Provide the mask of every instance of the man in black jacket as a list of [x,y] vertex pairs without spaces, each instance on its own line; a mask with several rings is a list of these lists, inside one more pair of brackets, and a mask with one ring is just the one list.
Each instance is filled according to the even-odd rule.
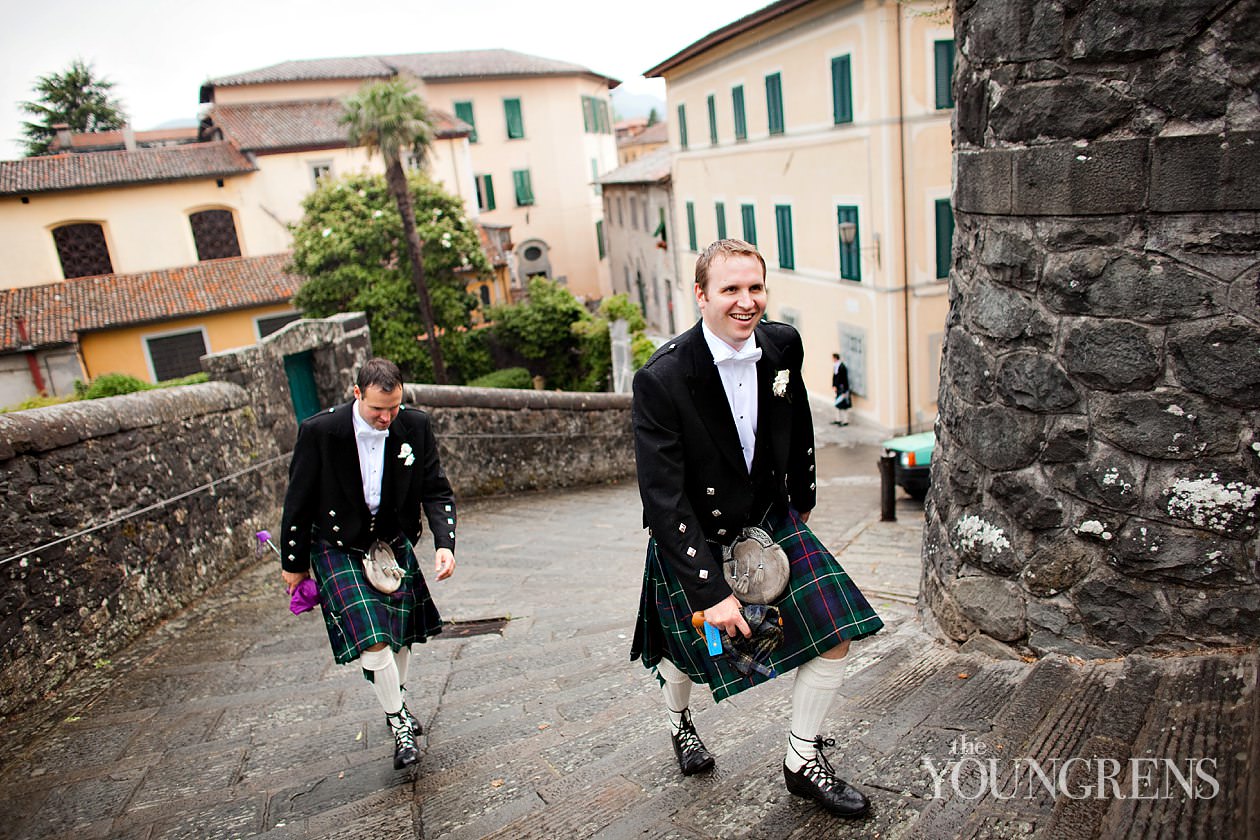
[[790,575],[786,591],[773,602],[783,617],[783,643],[770,654],[769,670],[780,673],[797,668],[784,773],[788,790],[843,816],[862,816],[870,807],[865,796],[837,776],[822,752],[821,724],[840,684],[849,641],[876,632],[883,625],[860,592],[805,524],[817,498],[812,422],[801,371],[803,348],[799,334],[789,325],[763,321],[767,300],[764,260],[750,244],[724,239],[710,245],[697,261],[695,293],[703,317],[698,325],[661,347],[634,378],[633,412],[638,478],[649,542],[642,595],[631,659],[638,658],[662,680],[674,747],[683,774],[711,769],[715,762],[695,731],[688,709],[692,682],[705,682],[719,701],[768,678],[763,672],[743,673],[726,656],[712,656],[691,622],[694,612],[730,638],[751,632],[724,572],[723,553],[748,527],[760,527],[788,554]]
[[[402,406],[403,382],[397,366],[377,357],[366,362],[357,375],[353,402],[331,408],[302,422],[292,457],[281,530],[281,564],[286,589],[291,592],[313,572],[335,661],[341,665],[358,658],[383,708],[395,741],[395,769],[414,764],[418,756],[415,740],[421,727],[402,699],[412,645],[440,632],[441,622],[413,550],[422,532],[421,513],[427,518],[435,547],[434,571],[439,581],[451,576],[455,566],[455,504],[452,489],[442,469],[430,420],[424,412]],[[403,573],[401,586],[390,595],[369,584],[362,561],[377,539],[389,545]]]

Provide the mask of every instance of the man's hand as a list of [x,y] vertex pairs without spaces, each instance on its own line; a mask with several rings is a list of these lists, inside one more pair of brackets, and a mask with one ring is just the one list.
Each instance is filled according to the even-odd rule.
[[732,593],[727,598],[715,605],[704,610],[704,620],[709,624],[723,631],[731,638],[735,637],[736,632],[742,633],[746,637],[751,637],[751,629],[740,612],[740,602]]
[[286,592],[292,594],[301,582],[310,576],[308,572],[293,572],[282,570],[282,576],[284,581]]
[[452,550],[445,548],[439,548],[435,553],[435,570],[438,581],[448,579],[453,573],[455,568],[455,560]]

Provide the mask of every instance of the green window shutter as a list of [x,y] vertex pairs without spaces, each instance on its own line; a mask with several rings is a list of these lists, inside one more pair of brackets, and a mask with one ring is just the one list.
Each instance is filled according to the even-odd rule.
[[659,219],[658,226],[652,235],[657,237],[664,243],[667,239],[667,235],[665,213],[664,207],[658,207],[658,213]]
[[529,206],[534,204],[534,196],[532,192],[532,187],[531,178],[529,170],[514,170],[513,174],[516,202],[517,206]]
[[794,269],[794,256],[791,207],[787,205],[776,205],[775,210],[777,239],[779,266],[785,269]]
[[716,103],[714,94],[707,97],[707,103],[710,141],[711,145],[717,145],[718,141]]
[[735,139],[738,141],[747,139],[746,115],[745,111],[744,90],[742,85],[732,88],[732,97],[734,121],[734,127]]
[[691,251],[697,251],[697,239],[694,203],[690,201],[686,203],[686,212],[689,242],[689,247]]
[[595,195],[602,195],[602,187],[598,182],[599,175],[598,168],[598,160],[594,158],[590,159],[593,185]]
[[602,99],[598,99],[597,102],[600,127],[600,133],[612,134],[613,130],[610,117],[608,102]]
[[935,201],[936,278],[948,278],[952,264],[952,241],[955,222],[949,199],[940,199]]
[[473,130],[469,137],[469,143],[477,143],[477,135],[474,118],[473,105],[471,101],[454,102],[454,108],[456,117],[471,126]]
[[860,227],[858,227],[858,208],[854,206],[837,206],[837,223],[851,223],[855,226],[853,243],[846,245],[841,238],[839,243],[840,259],[840,278],[861,281],[860,264]]
[[685,105],[680,103],[677,108],[680,145],[682,150],[688,149],[688,142],[686,118]]
[[519,139],[524,137],[523,121],[520,98],[509,98],[504,100],[505,116],[507,128],[507,135],[509,139]]
[[769,135],[784,134],[784,121],[781,82],[781,76],[778,72],[765,77],[765,81],[767,104],[768,127]]
[[593,130],[593,118],[592,109],[593,105],[591,97],[583,95],[581,99],[582,112],[584,133],[591,133]]
[[723,202],[715,202],[715,209],[717,239],[726,239],[726,227],[725,208]]
[[743,204],[741,207],[741,215],[743,240],[756,247],[757,241],[756,236],[755,213],[755,207],[751,204]]
[[486,174],[482,177],[484,181],[484,189],[486,205],[484,209],[490,211],[496,209],[496,204],[492,181],[492,175]]
[[603,220],[598,220],[596,223],[597,246],[599,259],[604,259],[606,255],[606,249],[604,237],[603,224]]
[[853,121],[853,112],[851,70],[851,62],[849,54],[832,59],[833,116],[835,124],[849,123]]
[[953,108],[955,103],[952,88],[952,79],[954,68],[955,46],[953,40],[941,40],[934,43],[935,73],[935,105],[937,109]]

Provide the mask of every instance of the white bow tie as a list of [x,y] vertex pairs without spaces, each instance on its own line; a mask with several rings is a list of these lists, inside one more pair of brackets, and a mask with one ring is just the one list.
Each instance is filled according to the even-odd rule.
[[720,364],[729,362],[752,363],[759,361],[762,357],[762,349],[759,347],[751,347],[746,344],[743,349],[733,352],[724,358],[715,360],[715,364]]
[[366,438],[371,441],[377,441],[382,440],[387,437],[389,433],[388,429],[383,430],[369,429],[356,429],[356,437]]

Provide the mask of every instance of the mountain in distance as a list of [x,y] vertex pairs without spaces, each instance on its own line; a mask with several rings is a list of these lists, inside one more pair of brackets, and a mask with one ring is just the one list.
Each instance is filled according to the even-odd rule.
[[665,120],[665,102],[651,94],[635,93],[620,87],[612,90],[610,94],[616,121],[636,117],[648,117],[651,110],[655,108],[659,120]]

